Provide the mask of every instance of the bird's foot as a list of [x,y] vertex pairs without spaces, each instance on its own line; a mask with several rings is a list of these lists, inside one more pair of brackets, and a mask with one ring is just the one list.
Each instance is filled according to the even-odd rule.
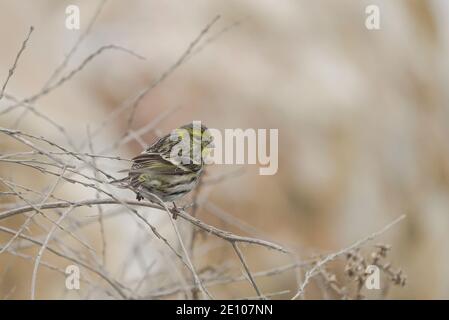
[[178,215],[181,211],[178,207],[177,207],[175,202],[173,202],[173,207],[171,211],[172,215],[173,215],[173,219],[176,220]]
[[139,201],[143,200],[145,198],[139,193],[136,194],[136,199]]

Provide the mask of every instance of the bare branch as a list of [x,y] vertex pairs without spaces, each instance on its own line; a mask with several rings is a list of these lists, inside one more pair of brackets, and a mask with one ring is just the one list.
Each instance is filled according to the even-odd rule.
[[232,245],[240,260],[242,264],[243,265],[247,275],[259,298],[265,299],[262,293],[258,287],[251,273],[247,264],[241,251],[238,246],[235,242],[232,242]]
[[370,235],[357,241],[351,245],[334,253],[328,255],[323,259],[317,262],[311,269],[306,272],[303,283],[301,284],[299,289],[292,299],[293,300],[299,298],[303,293],[311,278],[315,276],[324,265],[338,257],[347,253],[361,246],[365,243],[381,235],[387,231],[406,217],[406,215],[402,215],[397,218],[378,231],[373,233]]
[[[122,286],[116,281],[112,279],[107,275],[101,271],[95,268],[76,258],[67,255],[53,248],[47,246],[47,250],[60,257],[64,258],[77,264],[91,271],[96,274],[102,278],[124,299],[128,296],[123,292]],[[24,239],[38,245],[42,246],[44,243],[31,237],[21,234],[20,238]],[[11,229],[1,226],[0,227],[0,231],[5,232],[10,234],[14,234],[17,232]]]
[[59,75],[66,67],[70,60],[73,55],[75,54],[79,47],[91,30],[102,10],[107,0],[102,0],[98,6],[94,14],[90,20],[87,27],[83,33],[79,37],[74,45],[69,52],[65,57],[63,61],[54,71],[50,77],[44,85],[44,89],[50,86],[51,84]]
[[31,300],[35,300],[35,291],[36,285],[37,273],[42,255],[48,244],[53,234],[56,230],[57,226],[60,225],[67,215],[75,209],[73,207],[69,207],[60,217],[56,222],[56,224],[52,227],[41,247],[35,260],[35,262],[32,275],[31,288]]
[[[232,242],[239,242],[263,246],[269,249],[273,249],[284,253],[288,253],[288,250],[279,245],[263,240],[235,235],[231,233],[209,225],[191,216],[187,213],[181,210],[177,213],[180,217],[207,232],[225,240]],[[66,208],[72,206],[76,207],[97,205],[102,204],[122,204],[118,201],[113,199],[93,199],[83,201],[70,203],[64,202],[56,202],[43,204],[41,208],[42,209]],[[19,214],[32,211],[34,207],[28,206],[13,209],[0,213],[0,220]],[[137,201],[123,201],[123,203],[128,205],[149,207],[164,210],[160,205],[149,202]]]
[[8,75],[5,81],[2,86],[0,93],[0,100],[3,98],[6,87],[16,68],[20,57],[25,49],[28,41],[29,41],[32,31],[33,33],[34,28],[35,27],[31,26],[27,35],[27,36],[23,42],[21,47],[16,56],[12,67],[9,70]]

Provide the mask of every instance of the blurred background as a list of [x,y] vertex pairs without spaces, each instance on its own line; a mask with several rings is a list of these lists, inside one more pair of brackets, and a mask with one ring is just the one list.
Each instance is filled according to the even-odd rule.
[[[142,136],[140,142],[133,138],[107,154],[131,159],[158,136],[195,119],[213,128],[279,128],[279,169],[275,176],[260,176],[256,165],[241,166],[217,165],[207,169],[207,177],[226,176],[219,183],[207,184],[198,193],[205,202],[196,212],[197,217],[209,224],[235,233],[270,240],[295,249],[303,259],[322,253],[336,251],[378,230],[401,214],[408,215],[405,220],[374,241],[392,245],[389,261],[408,275],[405,288],[391,288],[388,298],[449,299],[449,142],[449,62],[449,3],[443,0],[345,1],[254,0],[234,1],[109,1],[105,2],[94,24],[68,63],[66,73],[103,45],[116,44],[147,58],[142,60],[124,52],[109,50],[96,57],[69,81],[35,102],[34,107],[60,125],[78,147],[87,139],[87,127],[95,131],[109,115],[131,97],[153,82],[174,63],[205,26],[217,15],[222,16],[203,39],[211,39],[139,103],[132,127],[137,130],[157,120],[155,128]],[[5,92],[22,100],[40,91],[52,73],[62,62],[94,16],[101,1],[0,1],[0,79],[2,84],[31,25],[36,27]],[[143,293],[176,280],[177,272],[163,257],[162,247],[148,240],[148,233],[130,215],[116,215],[105,221],[104,232],[107,241],[105,270],[126,282],[142,277],[151,264],[150,278],[142,285]],[[192,260],[198,268],[241,275],[241,268],[230,245],[213,237],[198,234]],[[4,252],[0,257],[0,298],[29,299],[33,261]],[[0,116],[0,125],[47,138],[70,148],[63,133],[22,107]],[[101,290],[93,289],[70,292],[64,287],[64,275],[40,266],[37,283],[37,298],[105,298]],[[37,190],[48,190],[55,180],[23,166],[0,163],[0,176]],[[243,250],[250,266],[255,272],[290,263],[287,256],[263,248],[244,246]],[[121,139],[126,130],[128,114],[110,120],[93,141],[93,151],[99,153]],[[290,290],[273,298],[290,298],[296,291],[295,271],[291,270],[273,277],[262,277],[257,281],[266,293]],[[254,296],[254,289],[246,282],[210,288],[216,298],[237,298]],[[66,183],[56,190],[59,197],[78,201],[95,196],[95,192],[82,186]],[[65,27],[66,7],[71,4],[80,6],[81,30],[69,30]],[[367,30],[365,7],[371,3],[380,7],[380,30]],[[101,253],[102,248],[99,226],[93,223],[79,232]],[[177,240],[165,215],[149,215],[171,242]],[[0,138],[0,155],[27,149],[3,134]],[[98,160],[112,174],[126,167],[126,163]],[[1,196],[2,210],[24,203],[16,197]],[[17,230],[24,221],[22,216],[1,221],[2,225]],[[45,253],[42,258],[64,269],[68,262]],[[99,212],[93,207],[78,210],[86,222]],[[312,284],[306,298],[322,298],[318,286]],[[39,248],[31,247],[20,251],[35,257]],[[0,112],[12,104],[4,98],[0,103]],[[6,243],[12,236],[0,233],[0,243]],[[341,275],[341,266],[331,267],[337,275]],[[42,235],[42,230],[30,229],[30,234]],[[133,198],[132,192],[122,191],[125,197]],[[160,272],[168,266],[171,271],[167,275]],[[186,224],[183,231],[188,237],[189,229]],[[169,298],[183,298],[175,293]],[[2,185],[0,191],[9,191]]]

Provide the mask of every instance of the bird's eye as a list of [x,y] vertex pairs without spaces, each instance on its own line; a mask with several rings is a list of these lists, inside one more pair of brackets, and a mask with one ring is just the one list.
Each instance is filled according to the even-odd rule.
[[204,141],[205,146],[207,146],[211,148],[215,147],[214,146],[213,142],[214,140],[212,136],[208,136]]

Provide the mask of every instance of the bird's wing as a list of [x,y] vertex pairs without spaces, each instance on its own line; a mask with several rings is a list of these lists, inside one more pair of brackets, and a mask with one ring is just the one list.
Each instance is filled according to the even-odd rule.
[[155,173],[164,174],[176,174],[183,171],[190,171],[189,169],[185,168],[182,164],[178,164],[163,157],[158,153],[143,153],[133,158],[133,164],[129,174],[139,174],[144,172],[151,171]]
[[[183,142],[179,140],[170,139],[170,135],[166,135],[158,140],[150,146],[140,155],[133,159],[138,158],[137,161],[146,161],[150,158],[155,157],[159,160],[162,159],[172,164],[182,170],[186,172],[197,172],[202,169],[202,165],[193,163],[190,154],[186,155],[181,155],[173,156],[172,153],[174,147],[178,144]],[[187,149],[188,147],[192,153],[192,150],[188,144]],[[143,157],[143,160],[139,160],[139,156],[140,157]],[[179,148],[180,151],[184,148]]]

